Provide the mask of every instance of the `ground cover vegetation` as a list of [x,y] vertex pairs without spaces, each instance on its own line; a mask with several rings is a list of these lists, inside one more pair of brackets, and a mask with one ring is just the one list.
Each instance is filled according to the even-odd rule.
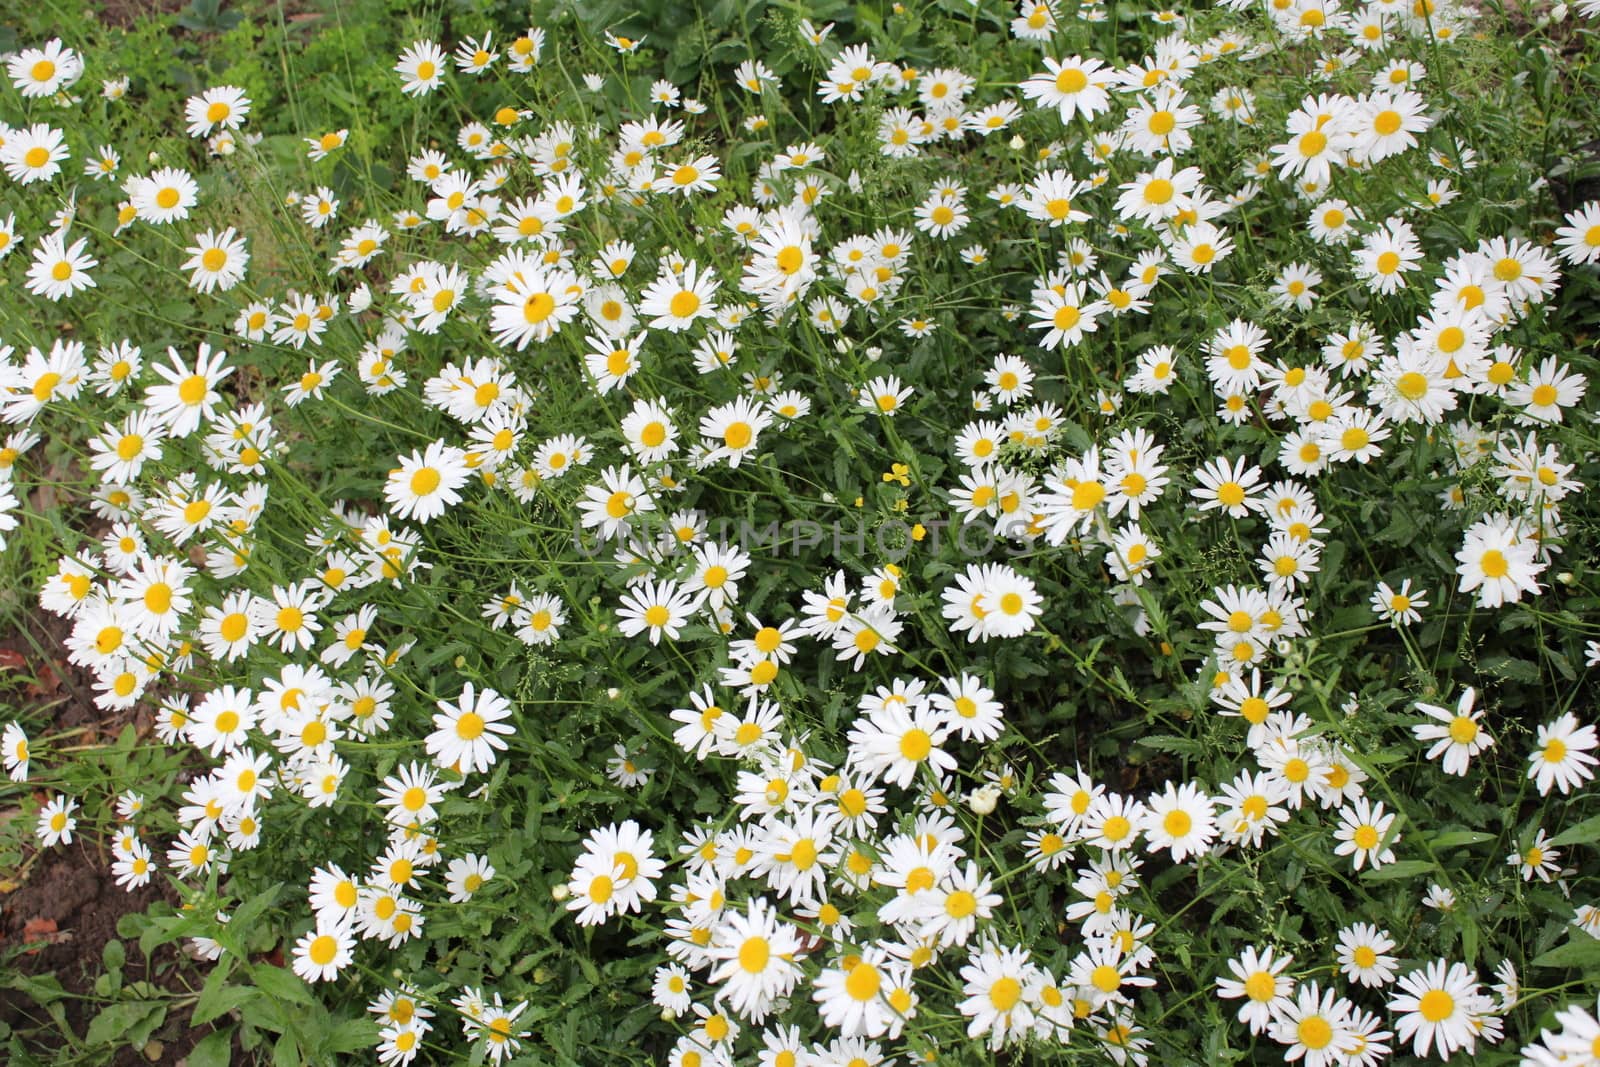
[[73,849],[139,898],[84,989],[29,964],[47,931],[0,894],[0,1036],[14,1062],[99,1062],[142,1051],[180,1020],[187,1063],[667,1063],[677,1067],[979,1063],[1600,1063],[1600,808],[1594,787],[1600,630],[1594,330],[1600,322],[1600,8],[1423,0],[1248,0],[1173,10],[1121,2],[717,3],[705,4],[217,6],[100,20],[46,3],[0,38],[0,572],[6,628],[0,842],[7,895]]

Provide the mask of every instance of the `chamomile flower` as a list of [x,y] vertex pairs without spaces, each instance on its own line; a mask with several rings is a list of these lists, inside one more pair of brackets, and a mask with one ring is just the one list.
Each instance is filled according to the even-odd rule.
[[1553,787],[1565,795],[1595,776],[1594,768],[1600,761],[1590,754],[1600,743],[1594,725],[1580,725],[1576,716],[1569,712],[1540,727],[1537,733],[1534,751],[1528,756],[1529,766],[1526,777],[1534,781],[1541,796],[1547,796]]
[[1169,850],[1174,862],[1182,862],[1191,855],[1200,855],[1207,851],[1216,832],[1213,800],[1194,783],[1187,783],[1176,787],[1169,781],[1162,795],[1151,798],[1146,804],[1142,826],[1148,850]]
[[1420,609],[1430,606],[1426,598],[1426,590],[1412,590],[1411,579],[1406,578],[1397,591],[1386,582],[1380,582],[1371,599],[1372,609],[1385,621],[1396,627],[1412,625],[1422,620]]
[[28,738],[18,722],[10,720],[0,734],[0,761],[12,782],[23,782],[27,780],[30,767],[31,752]]
[[676,333],[690,328],[697,320],[717,315],[717,307],[714,298],[721,284],[713,272],[690,260],[681,271],[665,272],[647,286],[641,295],[639,315],[650,317],[650,327]]
[[1436,721],[1416,724],[1412,729],[1417,740],[1435,742],[1425,755],[1430,759],[1442,759],[1441,766],[1445,773],[1461,776],[1466,774],[1471,758],[1495,744],[1493,739],[1481,725],[1483,710],[1473,710],[1476,693],[1470,686],[1462,694],[1454,710],[1419,702],[1415,707]]
[[236,130],[241,127],[250,112],[252,104],[241,88],[234,86],[220,86],[208,89],[185,101],[185,119],[188,124],[187,131],[191,137],[206,138],[218,129]]
[[319,923],[302,935],[294,945],[292,967],[295,973],[308,982],[332,981],[352,962],[355,940],[348,922]]
[[40,808],[35,831],[43,847],[48,848],[61,844],[71,844],[77,823],[74,813],[79,807],[77,801],[58,793]]
[[672,641],[676,641],[697,604],[697,599],[690,591],[680,588],[677,582],[668,579],[658,582],[644,581],[623,594],[618,612],[618,631],[629,637],[648,631],[648,639],[652,645],[658,644],[663,636]]
[[1545,830],[1541,827],[1527,846],[1507,856],[1506,863],[1510,866],[1517,868],[1524,881],[1530,882],[1536,879],[1547,884],[1561,873],[1560,860],[1562,852],[1550,846]]
[[23,185],[52,180],[61,171],[61,163],[71,156],[62,132],[43,123],[37,123],[25,129],[8,130],[5,139],[0,145],[0,164],[11,179]]
[[399,467],[391,471],[385,487],[385,496],[395,516],[425,523],[439,516],[462,499],[458,489],[465,485],[470,475],[463,449],[434,440],[422,451],[413,450],[409,457],[400,457]]
[[100,263],[86,251],[88,238],[80,238],[68,246],[66,232],[55,232],[42,237],[34,250],[24,287],[30,292],[53,301],[58,301],[98,285],[89,272]]
[[193,177],[185,171],[177,168],[160,168],[145,176],[130,179],[124,187],[138,218],[153,224],[165,224],[185,219],[198,201],[199,187]]
[[180,269],[192,272],[189,281],[190,287],[203,294],[232,289],[243,278],[250,258],[244,238],[238,235],[232,226],[218,232],[207,230],[196,235],[194,245],[184,248],[190,258],[181,264]]
[[1556,229],[1556,245],[1558,253],[1566,262],[1576,265],[1600,262],[1600,199],[1587,203],[1567,214],[1564,219],[1564,224]]
[[1351,855],[1353,868],[1359,872],[1367,862],[1374,870],[1394,861],[1394,853],[1389,846],[1400,839],[1400,835],[1391,831],[1396,815],[1385,812],[1382,803],[1370,804],[1363,796],[1340,810],[1341,824],[1333,835],[1338,843],[1334,851],[1335,855]]
[[1439,959],[1399,979],[1397,992],[1389,999],[1389,1010],[1395,1014],[1396,1035],[1401,1042],[1411,1042],[1415,1056],[1426,1057],[1433,1048],[1445,1060],[1458,1051],[1474,1052],[1480,1034],[1479,1017],[1492,1011],[1493,1001],[1481,992],[1473,972],[1462,964]]
[[425,749],[440,767],[453,767],[463,775],[490,768],[498,758],[497,753],[507,749],[506,736],[514,732],[513,724],[507,722],[512,712],[511,702],[491,688],[478,689],[469,681],[454,701],[437,701],[438,712],[431,717],[435,728],[425,739]]
[[1274,958],[1275,952],[1269,945],[1263,952],[1251,946],[1238,956],[1226,961],[1233,978],[1220,976],[1216,979],[1217,995],[1225,999],[1244,999],[1236,1018],[1248,1026],[1252,1034],[1263,1034],[1269,1027],[1276,1012],[1287,1006],[1295,987],[1295,978],[1282,973],[1293,960],[1293,956],[1285,954]]

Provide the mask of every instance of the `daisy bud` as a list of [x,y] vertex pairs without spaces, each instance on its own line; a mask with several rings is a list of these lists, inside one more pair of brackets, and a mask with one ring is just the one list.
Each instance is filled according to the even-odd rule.
[[620,690],[615,687],[611,687],[606,690],[606,697],[611,700],[616,700],[620,695]]
[[669,1009],[663,1009],[659,1016],[661,1021],[669,1023],[673,1021],[676,1017],[676,1013],[675,1013]]
[[988,783],[971,794],[968,801],[969,806],[974,813],[981,816],[991,814],[996,808],[1001,792],[1000,787],[994,783]]
[[565,884],[557,884],[551,887],[551,896],[554,901],[560,902],[566,900],[570,892],[568,888]]
[[1009,142],[1009,147],[1014,151],[1020,151],[1025,147],[1026,143],[1024,138],[1020,134],[1013,135]]

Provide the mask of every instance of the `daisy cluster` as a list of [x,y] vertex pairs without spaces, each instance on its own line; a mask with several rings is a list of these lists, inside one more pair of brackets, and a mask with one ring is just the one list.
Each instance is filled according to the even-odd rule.
[[[312,182],[270,209],[316,261],[294,287],[253,258],[254,228],[207,203],[214,171],[257,165],[263,112],[239,86],[213,86],[185,101],[188,164],[126,173],[121,150],[59,127],[90,64],[56,40],[7,60],[21,121],[0,126],[7,205],[83,178],[50,219],[0,217],[0,257],[26,246],[20,287],[37,307],[86,321],[112,255],[166,256],[161,278],[221,324],[204,336],[52,336],[6,317],[0,355],[0,549],[20,521],[26,464],[68,439],[90,504],[38,592],[104,712],[150,711],[156,737],[194,767],[158,805],[125,791],[109,813],[118,885],[170,877],[194,906],[214,879],[236,901],[266,869],[300,884],[285,954],[302,980],[337,987],[457,950],[435,917],[551,906],[505,876],[475,816],[543,743],[534,689],[419,650],[417,590],[444,598],[453,628],[493,659],[617,668],[585,701],[609,708],[604,777],[620,811],[538,858],[563,924],[649,960],[653,1039],[673,1066],[928,1063],[960,1046],[1025,1056],[1094,1049],[1120,1064],[1150,1062],[1192,994],[1221,1001],[1229,1032],[1313,1067],[1465,1055],[1521,1035],[1526,1063],[1594,1062],[1594,1017],[1568,1006],[1535,1042],[1516,970],[1556,937],[1600,937],[1600,917],[1569,854],[1597,764],[1593,704],[1565,697],[1525,727],[1455,680],[1331,708],[1309,681],[1320,642],[1381,640],[1424,675],[1434,609],[1466,647],[1472,618],[1544,604],[1578,627],[1570,512],[1593,477],[1586,365],[1549,327],[1564,282],[1600,264],[1600,201],[1532,227],[1463,222],[1480,159],[1441,86],[1481,19],[1461,0],[1235,0],[1202,17],[1155,11],[1149,52],[1125,57],[1088,47],[1104,8],[1027,0],[1004,10],[1010,67],[919,69],[887,44],[837,41],[833,26],[784,25],[806,63],[781,76],[755,57],[738,64],[717,113],[668,79],[618,109],[598,73],[566,111],[521,103],[552,57],[544,30],[409,44],[392,67],[393,105],[425,108],[443,90],[474,108],[407,157],[398,197],[322,183],[363,142],[359,129],[293,130]],[[1039,659],[1090,678],[1121,711],[1148,708],[1090,625],[1126,643],[1205,735],[1165,739],[1208,771],[1147,776],[1094,767],[1089,745],[1031,736]],[[532,985],[422,977],[368,991],[380,1064],[407,1064],[453,1029],[496,1064],[536,1043]],[[1490,985],[1472,949],[1439,933],[1478,906],[1391,766],[1418,782],[1505,797],[1507,821],[1492,883],[1548,928],[1539,944],[1495,944]],[[1301,878],[1349,888],[1348,907],[1289,931],[1261,915],[1253,944],[1223,952],[1179,936],[1187,903],[1292,851]],[[713,533],[712,518],[858,517],[908,525],[909,544],[780,561],[772,546]],[[1440,522],[1408,568],[1380,568],[1370,550],[1404,471],[1431,486]],[[262,857],[293,826],[358,828],[338,855]],[[37,810],[40,847],[71,844],[88,800],[58,792]],[[26,782],[56,756],[11,722],[0,739],[11,779]],[[539,560],[478,555],[496,521],[542,534]],[[1284,55],[1308,70],[1319,91],[1272,103],[1262,69]],[[705,784],[715,811],[632,802],[664,779]],[[648,71],[641,39],[607,34],[607,61]],[[1382,882],[1416,887],[1401,914],[1370,904]]]

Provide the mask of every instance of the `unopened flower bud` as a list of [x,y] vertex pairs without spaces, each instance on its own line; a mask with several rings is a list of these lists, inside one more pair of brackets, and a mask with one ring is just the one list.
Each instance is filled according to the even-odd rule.
[[973,812],[979,815],[989,815],[995,810],[1002,791],[996,783],[989,783],[971,793],[968,802],[969,806]]

